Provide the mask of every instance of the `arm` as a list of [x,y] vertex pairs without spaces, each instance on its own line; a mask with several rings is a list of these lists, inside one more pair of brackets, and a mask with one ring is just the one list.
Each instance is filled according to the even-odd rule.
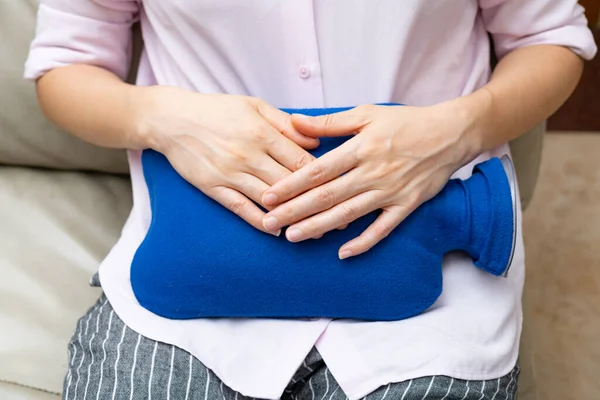
[[537,124],[552,115],[570,96],[578,83],[583,69],[583,60],[571,51],[563,47],[548,45],[541,45],[518,49],[510,53],[500,61],[489,83],[470,95],[462,97],[450,102],[446,106],[455,109],[464,119],[466,128],[459,142],[465,146],[466,163],[480,154],[512,140],[531,129]]
[[356,134],[353,138],[270,188],[263,196],[264,204],[277,207],[265,216],[264,223],[267,231],[289,225],[286,235],[293,242],[318,236],[380,208],[383,212],[360,236],[343,245],[339,250],[340,259],[364,253],[384,238],[414,210],[441,190],[453,173],[485,151],[514,139],[554,112],[572,92],[580,77],[583,59],[595,56],[596,48],[581,8],[574,0],[480,0],[483,20],[488,31],[492,33],[500,61],[489,83],[473,94],[428,107],[397,107],[361,106],[349,111],[316,118],[294,117],[294,123],[301,132],[314,136],[341,136]]
[[[100,146],[134,149],[151,148],[165,155],[175,170],[187,181],[256,228],[263,231],[262,220],[264,213],[255,203],[260,203],[260,194],[271,185],[314,158],[292,141],[284,137],[281,132],[295,133],[285,125],[291,126],[288,115],[257,99],[240,96],[218,95],[204,95],[173,87],[137,87],[123,83],[116,75],[97,67],[82,65],[73,65],[52,70],[38,81],[38,91],[41,105],[48,117],[58,125],[82,139]],[[241,126],[230,126],[228,117],[232,112],[240,117]],[[281,131],[273,126],[283,127]],[[271,144],[267,150],[265,143]]]
[[141,90],[123,82],[129,67],[131,54],[132,24],[138,20],[139,4],[136,0],[104,0],[100,1],[42,0],[39,7],[36,32],[25,68],[25,78],[37,82],[38,99],[45,115],[58,126],[88,142],[101,146],[123,148],[147,148],[146,138],[138,138],[135,119],[139,116],[135,109]]
[[517,0],[479,0],[484,23],[494,40],[496,52],[500,61],[493,73],[491,80],[486,86],[472,94],[451,102],[459,114],[466,116],[468,129],[464,133],[463,143],[470,144],[466,154],[471,159],[483,152],[514,139],[554,113],[573,92],[581,76],[584,58],[588,59],[594,56],[596,49],[591,33],[587,27],[582,7],[573,0],[555,2],[540,0],[524,2]]
[[40,105],[47,118],[60,127],[83,140],[99,146],[128,149],[161,148],[158,137],[150,131],[141,129],[141,120],[142,110],[147,109],[151,88],[138,87],[124,83],[119,77],[109,71],[96,66],[84,65],[72,65],[51,70],[37,81],[37,92]]
[[[129,65],[132,23],[136,20],[140,2],[136,0],[43,0],[39,9],[37,30],[26,66],[25,77],[36,81],[40,103],[47,117],[72,134],[96,145],[119,148],[140,149],[151,148],[164,154],[176,171],[187,181],[258,229],[264,231],[261,220],[265,213],[254,203],[260,203],[260,194],[273,184],[314,158],[300,146],[315,147],[319,140],[301,135],[292,125],[289,115],[258,99],[244,96],[201,94],[179,88],[166,86],[136,87],[123,82]],[[238,125],[231,126],[231,114],[238,116]]]

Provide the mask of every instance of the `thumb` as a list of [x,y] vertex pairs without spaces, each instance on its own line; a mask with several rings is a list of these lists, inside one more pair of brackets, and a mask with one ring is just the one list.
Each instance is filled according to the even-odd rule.
[[368,107],[360,106],[347,111],[323,115],[322,116],[312,117],[300,114],[292,114],[292,123],[298,131],[307,136],[314,137],[332,137],[353,135],[359,133],[370,121],[370,116],[368,111]]
[[259,112],[265,120],[271,124],[275,129],[279,131],[285,136],[303,148],[308,149],[314,149],[318,147],[320,143],[318,139],[301,133],[297,130],[291,122],[291,119],[288,114],[268,104],[258,100],[256,100],[256,105]]

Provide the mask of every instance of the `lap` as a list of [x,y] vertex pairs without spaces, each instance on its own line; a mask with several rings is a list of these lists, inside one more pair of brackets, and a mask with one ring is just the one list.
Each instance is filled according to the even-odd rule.
[[[118,400],[157,399],[190,400],[197,399],[242,400],[249,399],[226,386],[214,373],[186,351],[171,345],[151,340],[137,333],[125,325],[115,313],[103,294],[96,304],[78,321],[76,329],[68,346],[68,371],[64,381],[63,399],[68,400]],[[383,386],[367,396],[367,400],[381,399],[398,400],[429,399],[462,400],[512,400],[517,396],[518,367],[502,378],[486,381],[466,381],[443,376],[426,377]],[[282,398],[295,400],[314,399],[343,400],[347,398],[333,377],[317,351],[313,349],[296,373]]]
[[[516,399],[516,393],[518,377],[518,366],[512,372],[498,379],[482,381],[469,381],[456,379],[445,376],[433,376],[414,379],[405,382],[393,383],[383,386],[366,396],[363,400],[441,400],[511,400]],[[321,399],[342,400],[347,399],[327,369],[314,375],[297,393],[297,399]]]
[[[95,305],[79,320],[74,334],[68,346],[68,371],[64,381],[63,399],[68,400],[116,400],[213,399],[223,399],[227,400],[236,398],[236,393],[227,387],[207,368],[198,360],[186,352],[174,346],[149,339],[137,333],[125,325],[115,313],[104,294]],[[247,398],[238,394],[237,399],[242,400]]]

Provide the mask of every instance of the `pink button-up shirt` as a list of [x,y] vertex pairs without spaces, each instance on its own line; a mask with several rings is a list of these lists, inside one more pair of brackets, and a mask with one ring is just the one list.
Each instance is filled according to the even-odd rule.
[[[277,107],[329,107],[381,102],[428,105],[471,93],[486,83],[490,75],[490,46],[486,30],[493,35],[496,53],[501,57],[517,47],[539,44],[565,45],[584,58],[592,58],[597,50],[580,6],[573,0],[447,0],[443,1],[395,0],[41,0],[38,28],[26,66],[26,77],[34,80],[53,68],[75,63],[93,64],[107,69],[124,78],[130,59],[130,26],[141,19],[145,46],[138,77],[138,85],[173,85],[204,93],[244,94],[261,97]],[[129,154],[134,198],[134,207],[119,240],[100,267],[101,285],[118,315],[133,329],[150,338],[179,346],[196,356],[230,387],[248,396],[277,399],[311,348],[315,345],[348,398],[357,399],[385,384],[416,377],[441,374],[464,379],[494,379],[508,373],[516,364],[522,319],[521,298],[524,275],[524,257],[520,228],[513,264],[507,278],[494,277],[474,267],[471,260],[457,253],[445,257],[443,294],[427,313],[397,322],[363,322],[347,320],[167,320],[151,313],[139,306],[130,287],[129,270],[133,254],[146,233],[151,218],[148,194],[141,168],[140,153],[132,150]],[[509,152],[506,144],[478,158],[474,163]],[[472,166],[465,166],[456,176],[467,177]]]

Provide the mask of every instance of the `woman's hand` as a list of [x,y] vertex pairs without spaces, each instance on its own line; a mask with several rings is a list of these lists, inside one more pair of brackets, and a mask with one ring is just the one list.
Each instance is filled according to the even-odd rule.
[[338,250],[341,259],[364,253],[385,237],[418,206],[438,193],[457,169],[468,162],[476,151],[466,147],[472,145],[461,139],[471,123],[470,116],[459,113],[451,102],[430,107],[361,106],[345,112],[312,118],[294,114],[292,121],[300,132],[313,137],[356,135],[343,144],[266,190],[262,198],[264,205],[277,206],[264,217],[264,224],[267,231],[276,231],[285,226],[291,225],[286,233],[288,240],[295,242],[316,237],[349,223],[375,210],[383,209],[383,213],[360,236],[345,244]]
[[[235,213],[256,228],[265,231],[262,222],[264,213],[254,202],[261,204],[260,197],[266,189],[315,159],[301,147],[313,148],[318,146],[318,139],[307,137],[297,132],[291,123],[289,115],[256,98],[230,95],[205,95],[169,87],[148,88],[149,102],[141,108],[140,129],[151,147],[164,154],[180,175],[204,193]],[[269,233],[279,235],[277,228]]]

